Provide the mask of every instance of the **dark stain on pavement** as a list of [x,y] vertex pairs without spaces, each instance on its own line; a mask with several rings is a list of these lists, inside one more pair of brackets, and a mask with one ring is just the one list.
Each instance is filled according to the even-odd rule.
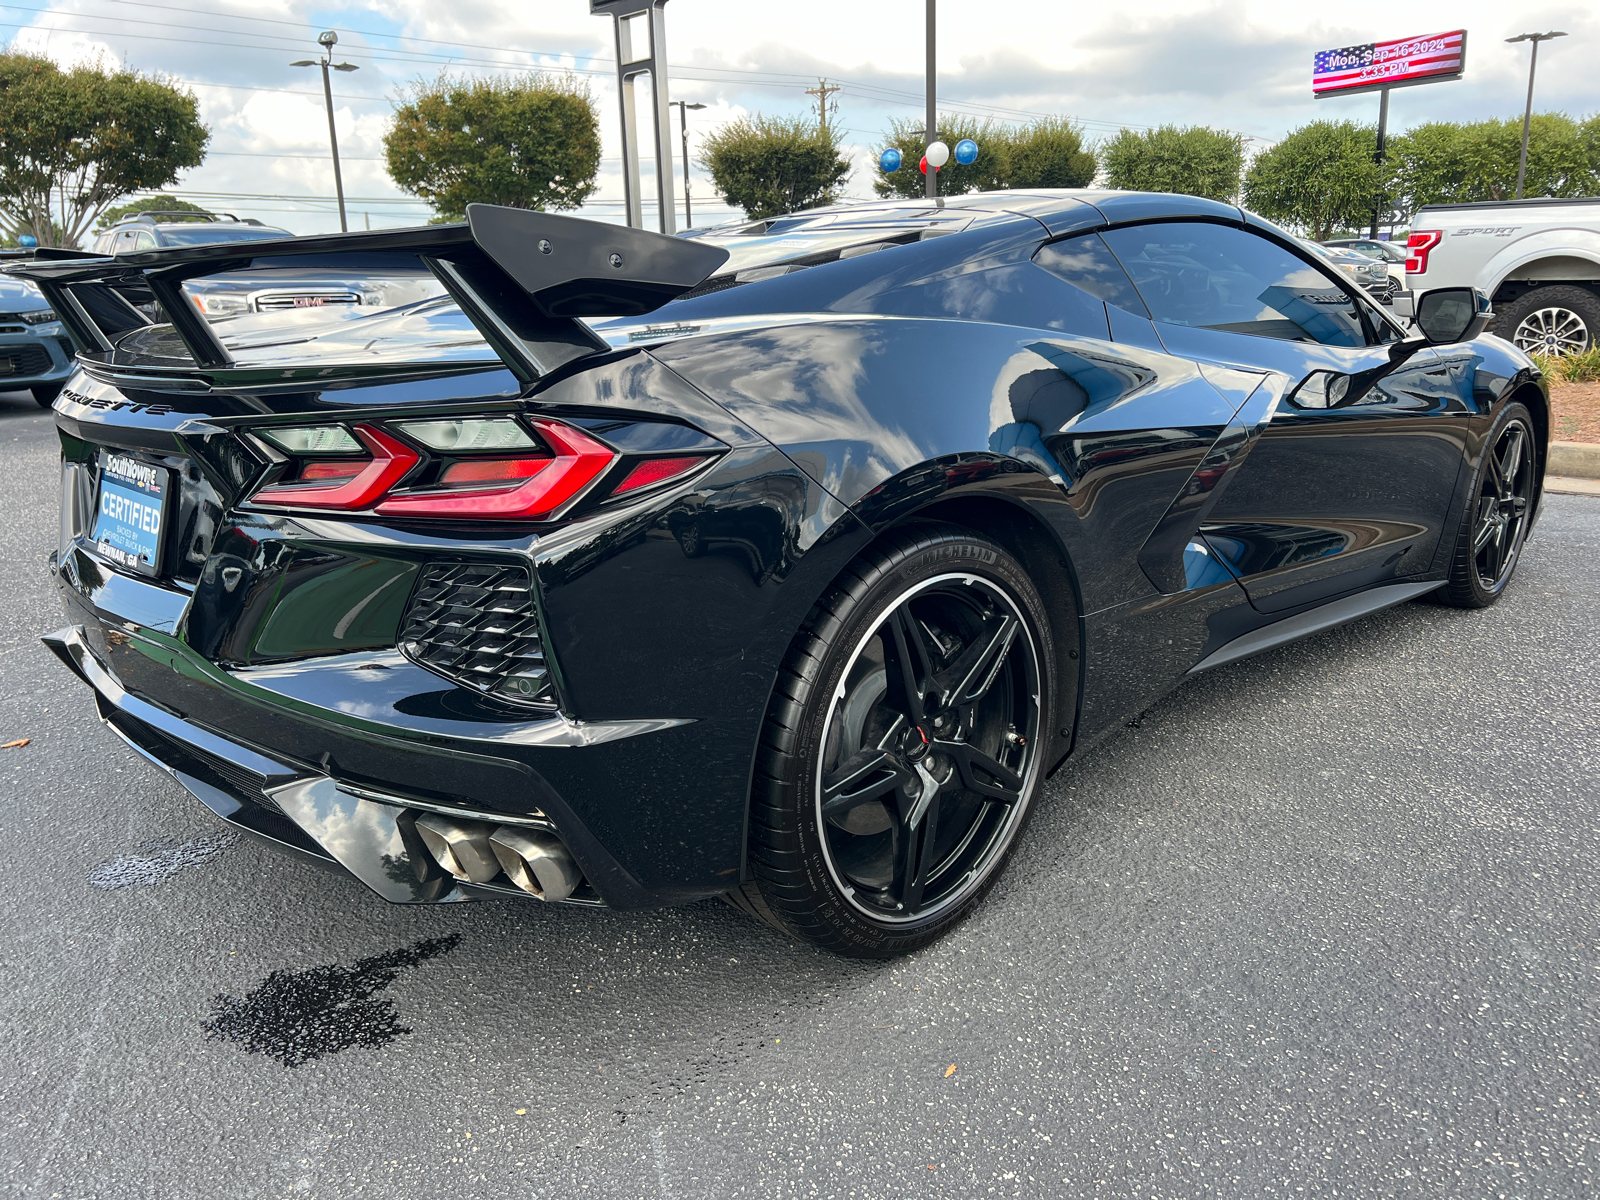
[[175,838],[159,838],[140,844],[134,853],[121,854],[93,869],[88,878],[91,885],[104,890],[114,890],[139,886],[152,886],[181,871],[201,865],[222,855],[240,836],[230,830],[205,834],[181,843]]
[[392,1002],[373,996],[391,985],[402,971],[453,949],[459,943],[459,934],[420,941],[408,947],[358,960],[350,969],[333,963],[298,971],[273,971],[261,985],[240,999],[225,993],[215,996],[211,1018],[202,1024],[208,1039],[239,1042],[247,1052],[269,1054],[290,1068],[356,1046],[377,1048],[412,1030],[399,1024]]

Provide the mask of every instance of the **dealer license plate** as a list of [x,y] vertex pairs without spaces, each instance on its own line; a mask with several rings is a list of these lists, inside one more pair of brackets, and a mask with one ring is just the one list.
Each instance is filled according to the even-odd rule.
[[102,452],[99,497],[91,540],[97,553],[119,567],[142,574],[153,576],[159,574],[168,494],[170,490],[170,474],[166,469],[126,455]]

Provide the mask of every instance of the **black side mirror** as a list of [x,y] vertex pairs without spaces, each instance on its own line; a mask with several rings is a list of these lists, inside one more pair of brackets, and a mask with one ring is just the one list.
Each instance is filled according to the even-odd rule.
[[1415,314],[1415,324],[1430,345],[1443,345],[1471,340],[1481,334],[1494,314],[1489,299],[1480,289],[1472,287],[1437,288],[1418,297]]

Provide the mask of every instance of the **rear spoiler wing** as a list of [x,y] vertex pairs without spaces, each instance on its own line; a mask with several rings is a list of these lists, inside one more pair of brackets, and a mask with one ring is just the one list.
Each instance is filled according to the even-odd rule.
[[42,290],[89,360],[112,364],[119,339],[153,322],[137,305],[158,300],[198,370],[227,369],[234,362],[202,314],[183,295],[184,281],[290,258],[295,266],[337,266],[339,256],[357,254],[369,264],[374,253],[422,262],[515,375],[526,384],[575,359],[610,348],[578,318],[644,315],[697,286],[726,262],[728,251],[703,243],[595,221],[507,207],[472,204],[464,224],[196,246],[115,256],[41,248],[31,261],[0,267],[5,273],[30,279]]

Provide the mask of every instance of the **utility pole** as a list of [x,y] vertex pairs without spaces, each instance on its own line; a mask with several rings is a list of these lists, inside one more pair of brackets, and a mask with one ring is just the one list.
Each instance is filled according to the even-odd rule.
[[[925,149],[937,139],[936,85],[936,0],[926,0],[925,118]],[[937,171],[930,162],[925,179],[925,197],[932,199],[937,198]]]
[[1504,40],[1508,43],[1532,42],[1529,79],[1521,143],[1515,198],[1522,199],[1527,160],[1538,46],[1540,42],[1566,36],[1566,31],[1550,31],[1543,33],[1524,33]]
[[351,72],[358,69],[357,65],[346,62],[332,63],[332,51],[338,40],[336,32],[329,30],[320,33],[316,41],[325,49],[325,58],[295,61],[289,65],[297,67],[321,66],[337,199],[342,232],[348,232],[348,225],[339,158],[329,71]]
[[806,89],[805,94],[818,97],[819,117],[819,127],[825,133],[828,129],[828,119],[830,111],[836,111],[837,106],[836,102],[830,103],[828,98],[832,93],[842,90],[841,85],[829,85],[825,78],[819,78],[817,87],[812,89]]

